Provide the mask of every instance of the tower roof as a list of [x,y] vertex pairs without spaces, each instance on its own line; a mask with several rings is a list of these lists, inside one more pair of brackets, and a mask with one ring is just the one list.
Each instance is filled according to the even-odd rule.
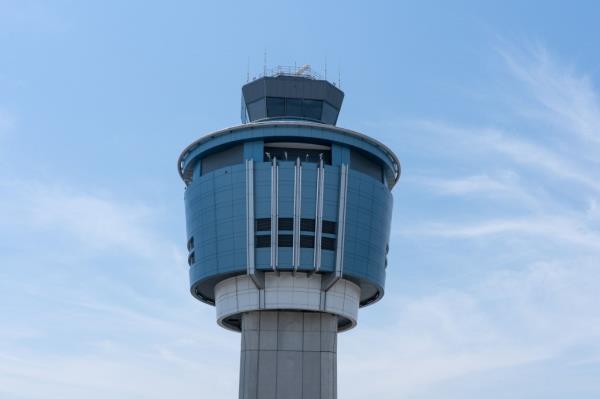
[[242,87],[243,114],[242,118],[244,123],[268,120],[287,119],[300,119],[332,125],[336,124],[343,100],[344,94],[341,90],[327,80],[323,80],[310,71],[310,67],[304,66],[297,69],[278,68],[273,72],[250,82]]

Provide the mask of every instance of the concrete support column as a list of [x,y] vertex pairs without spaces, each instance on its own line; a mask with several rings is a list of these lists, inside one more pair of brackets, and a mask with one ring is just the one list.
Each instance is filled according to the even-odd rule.
[[242,315],[242,332],[239,399],[333,399],[337,398],[337,316],[327,313],[299,311],[252,311]]

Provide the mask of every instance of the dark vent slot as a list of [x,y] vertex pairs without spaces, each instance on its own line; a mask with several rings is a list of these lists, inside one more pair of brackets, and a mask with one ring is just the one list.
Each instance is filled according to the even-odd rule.
[[305,235],[301,235],[300,238],[300,244],[301,248],[314,248],[314,243],[315,239],[314,236]]
[[315,230],[315,219],[308,219],[302,218],[301,221],[301,230],[303,231],[307,231],[314,232]]
[[192,252],[189,256],[188,258],[188,262],[189,266],[193,265],[196,262],[195,257],[195,253]]
[[271,245],[271,239],[270,235],[258,235],[256,236],[255,237],[255,247],[258,248],[263,248],[270,247]]
[[188,240],[187,244],[187,248],[189,252],[190,251],[194,249],[194,238],[192,237]]
[[280,234],[282,235],[278,235],[278,243],[279,247],[292,247],[293,243],[293,236],[288,234]]
[[321,244],[322,249],[327,250],[335,250],[336,244],[336,239],[327,237],[322,237]]
[[279,230],[289,230],[289,231],[293,230],[293,218],[279,218],[279,221],[278,226]]
[[337,226],[336,222],[323,220],[322,225],[322,232],[328,234],[336,234]]
[[257,219],[256,220],[256,231],[270,231],[271,229],[271,219],[269,218],[259,218]]

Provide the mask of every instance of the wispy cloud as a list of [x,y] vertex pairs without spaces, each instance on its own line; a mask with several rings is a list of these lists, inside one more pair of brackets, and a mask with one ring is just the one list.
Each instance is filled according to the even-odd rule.
[[497,194],[499,192],[514,192],[514,187],[509,182],[503,181],[507,179],[499,178],[495,178],[488,175],[473,175],[460,178],[452,179],[421,177],[414,178],[415,183],[423,184],[434,189],[443,194],[452,195],[479,194],[484,193],[484,194],[491,193]]
[[[363,325],[348,337],[340,336],[340,378],[349,383],[341,387],[347,397],[357,398],[369,395],[381,396],[393,392],[401,396],[429,393],[451,380],[466,376],[475,379],[484,372],[519,367],[561,357],[574,345],[590,345],[600,339],[600,313],[589,311],[600,306],[600,298],[592,281],[600,278],[600,272],[593,261],[579,259],[570,264],[559,262],[534,264],[519,270],[496,271],[469,289],[445,290],[418,298],[408,298],[401,295],[386,298],[385,308],[389,325],[372,328]],[[352,345],[351,342],[369,342],[368,346]],[[595,355],[588,353],[585,358]]]
[[158,254],[173,253],[174,246],[156,234],[151,223],[153,209],[142,203],[127,203],[113,199],[109,196],[92,193],[55,184],[47,184],[34,181],[22,182],[12,179],[0,182],[2,217],[0,225],[6,228],[25,229],[57,235],[64,234],[90,250],[106,250],[117,249],[143,257],[152,257]]
[[[417,205],[402,215],[414,223],[399,224],[390,244],[392,257],[408,236],[425,243],[449,242],[442,264],[429,254],[411,260],[415,264],[391,264],[388,270],[403,279],[409,267],[428,269],[433,281],[436,273],[458,274],[467,267],[475,267],[482,273],[478,280],[445,287],[417,287],[408,295],[390,292],[374,309],[362,312],[361,318],[375,311],[374,324],[361,323],[357,329],[339,337],[340,395],[348,398],[409,396],[449,397],[443,392],[449,381],[559,359],[573,348],[584,347],[587,353],[569,357],[571,364],[599,359],[594,343],[600,341],[600,298],[598,293],[600,246],[599,173],[596,159],[572,157],[573,151],[589,152],[598,144],[598,98],[590,79],[557,61],[544,51],[536,49],[517,56],[509,50],[501,52],[513,79],[531,103],[528,112],[516,108],[507,120],[534,117],[538,128],[551,128],[559,144],[541,140],[524,129],[509,128],[493,121],[479,124],[466,120],[446,122],[426,120],[406,123],[429,134],[415,137],[430,151],[439,150],[439,158],[414,175],[409,167],[397,189],[396,212],[412,199]],[[151,203],[130,201],[82,187],[69,187],[58,183],[4,178],[0,182],[0,244],[12,250],[1,254],[0,285],[5,301],[0,302],[0,396],[29,398],[42,397],[81,398],[158,398],[183,396],[201,389],[208,396],[235,396],[240,336],[220,330],[215,323],[212,309],[196,304],[187,292],[185,255],[156,222],[156,210]],[[15,119],[0,113],[0,130],[14,127]],[[414,198],[403,197],[403,184],[417,190]],[[452,209],[436,212],[450,196]],[[525,254],[515,241],[538,250]],[[435,205],[419,207],[422,199]],[[487,212],[474,211],[475,206],[492,210]]]
[[[518,137],[527,135],[511,133],[499,127],[463,127],[437,121],[414,121],[407,124],[412,127],[421,129],[434,134],[443,139],[438,145],[447,148],[459,148],[462,157],[466,153],[476,153],[478,161],[483,155],[499,155],[504,156],[518,165],[531,167],[543,172],[550,178],[560,178],[574,181],[596,191],[600,191],[600,182],[590,170],[582,167],[572,160],[564,157],[550,149],[546,148],[540,143],[534,143]],[[485,167],[485,164],[480,164],[479,167]]]
[[500,172],[480,174],[458,177],[433,177],[426,175],[415,175],[406,177],[402,182],[426,187],[436,194],[448,196],[463,197],[486,198],[493,201],[517,201],[524,206],[539,207],[541,199],[539,194],[534,196],[529,187],[524,187],[518,175],[512,171],[498,171]]
[[[569,363],[598,359],[600,332],[600,297],[595,286],[600,277],[598,262],[600,258],[600,174],[597,157],[578,154],[598,155],[600,134],[600,107],[597,93],[590,78],[563,64],[540,47],[517,52],[508,49],[500,52],[512,81],[505,87],[517,87],[515,107],[503,120],[511,120],[510,127],[493,121],[482,124],[433,120],[401,121],[402,126],[426,133],[412,136],[410,144],[436,161],[425,162],[418,171],[407,169],[398,190],[402,190],[402,182],[413,190],[415,205],[422,202],[446,208],[439,210],[425,206],[402,213],[403,220],[395,224],[392,248],[405,248],[401,243],[409,239],[436,249],[440,242],[447,242],[448,253],[404,267],[425,267],[432,273],[460,274],[467,269],[477,269],[480,277],[460,285],[449,283],[437,290],[427,285],[421,289],[428,293],[419,297],[387,296],[381,305],[386,308],[386,319],[391,324],[373,329],[363,325],[352,336],[340,338],[340,343],[370,341],[369,349],[351,345],[340,350],[342,378],[353,382],[343,394],[355,398],[374,394],[363,386],[378,387],[375,396],[395,395],[410,397],[451,396],[447,390],[451,381],[463,378],[476,380],[486,373],[501,373],[553,361]],[[438,259],[448,259],[448,264],[430,265]],[[537,132],[545,130],[551,138],[538,136]],[[586,353],[580,354],[573,348],[586,348]],[[432,285],[439,277],[431,275]]]
[[499,51],[514,76],[526,85],[529,92],[541,107],[540,112],[546,121],[554,122],[563,130],[577,134],[580,138],[596,144],[600,143],[600,102],[594,85],[590,77],[577,71],[574,67],[558,63],[543,46],[536,46],[525,53],[513,50],[500,49]]
[[156,223],[156,209],[145,203],[130,203],[109,194],[99,194],[75,187],[30,181],[25,183],[5,178],[0,183],[0,234],[3,244],[10,240],[11,253],[35,252],[27,257],[9,258],[7,252],[2,253],[0,287],[6,300],[0,302],[1,325],[0,336],[0,396],[15,398],[54,397],[73,398],[78,397],[161,398],[167,395],[183,396],[203,386],[211,386],[206,390],[234,395],[237,388],[232,382],[238,366],[238,335],[218,330],[212,309],[201,306],[187,293],[185,258]]
[[487,220],[470,224],[460,223],[434,223],[414,229],[401,230],[401,234],[405,236],[418,234],[457,239],[485,239],[489,236],[507,235],[512,236],[518,235],[532,236],[563,244],[574,244],[591,249],[600,250],[600,232],[587,227],[584,221],[578,221],[574,218],[554,217],[549,216],[544,218],[505,219]]

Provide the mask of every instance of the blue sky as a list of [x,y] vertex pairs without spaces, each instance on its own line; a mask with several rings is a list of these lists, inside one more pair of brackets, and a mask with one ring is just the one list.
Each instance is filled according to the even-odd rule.
[[600,394],[600,73],[598,6],[593,2],[396,2],[144,2],[0,1],[0,394],[0,398],[93,398],[237,397],[239,336],[216,326],[213,308],[198,303],[188,293],[182,184],[176,172],[176,159],[185,145],[208,132],[239,123],[240,89],[247,76],[262,72],[265,49],[269,66],[308,63],[341,84],[346,96],[338,125],[364,132],[388,144],[402,160],[403,176],[394,191],[395,203],[386,295],[377,305],[360,311],[358,328],[339,336],[339,396],[348,399],[369,397],[422,399],[443,398],[597,398]]

